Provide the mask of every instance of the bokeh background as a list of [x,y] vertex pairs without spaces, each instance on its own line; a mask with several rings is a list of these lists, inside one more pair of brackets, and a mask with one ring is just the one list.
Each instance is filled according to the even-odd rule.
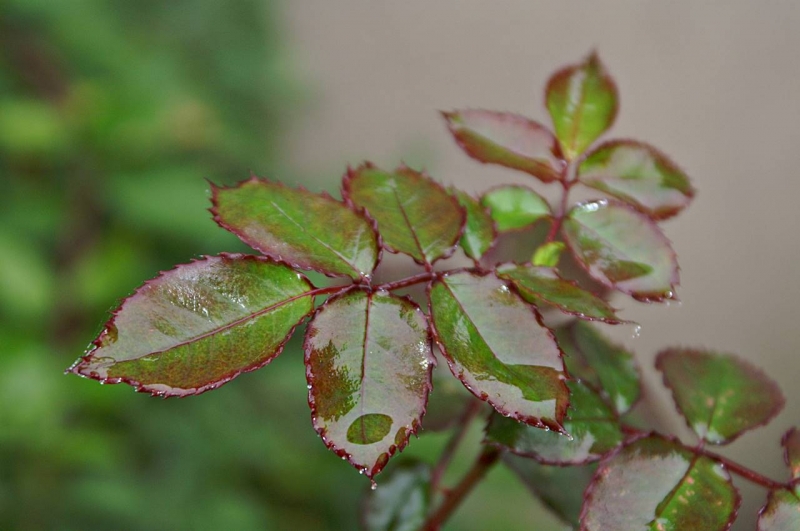
[[[648,412],[663,426],[692,441],[651,367],[654,355],[666,345],[702,345],[746,356],[772,376],[786,393],[788,408],[768,427],[743,437],[721,452],[776,478],[785,478],[778,439],[789,426],[800,424],[800,336],[796,322],[800,285],[800,178],[800,61],[800,5],[792,0],[722,2],[405,0],[401,2],[234,0],[5,0],[0,6],[0,530],[336,530],[357,528],[356,508],[368,481],[326,450],[310,426],[301,353],[295,340],[272,365],[199,397],[163,401],[132,393],[127,386],[106,386],[61,375],[97,333],[112,308],[146,278],[200,254],[245,250],[236,238],[215,227],[207,212],[207,179],[230,184],[253,172],[332,191],[346,164],[368,159],[389,168],[401,160],[426,167],[438,179],[477,193],[501,182],[525,182],[521,176],[473,163],[449,140],[436,110],[469,107],[516,111],[546,122],[541,93],[550,72],[596,48],[619,84],[622,109],[611,135],[646,140],[668,153],[691,175],[700,194],[687,212],[665,225],[682,263],[681,305],[642,305],[621,297],[613,302],[643,327],[639,337],[623,326],[609,332],[639,354],[648,388]],[[448,530],[554,530],[562,528],[508,471],[498,467],[460,510]],[[751,529],[765,493],[737,479],[745,499],[737,529]],[[432,460],[448,434],[426,433],[405,453]],[[454,467],[465,467],[471,456],[467,450]]]

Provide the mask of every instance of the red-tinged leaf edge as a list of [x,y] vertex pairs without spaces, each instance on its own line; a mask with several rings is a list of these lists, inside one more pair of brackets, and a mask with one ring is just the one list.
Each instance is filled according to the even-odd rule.
[[800,484],[800,465],[792,465],[792,451],[798,452],[797,459],[800,459],[800,448],[796,448],[792,449],[789,445],[796,444],[800,445],[800,430],[796,427],[792,427],[781,437],[781,444],[783,451],[784,462],[789,469],[793,477],[793,483]]
[[[98,337],[89,344],[93,347],[63,372],[66,374],[74,374],[83,378],[92,379],[104,384],[115,384],[124,383],[133,387],[135,392],[148,393],[154,397],[168,398],[175,397],[182,398],[201,394],[218,388],[244,373],[255,371],[267,365],[283,352],[284,348],[296,330],[314,311],[308,313],[292,327],[281,343],[277,346],[273,355],[257,364],[237,370],[214,382],[198,388],[176,392],[153,389],[135,380],[124,377],[113,377],[103,378],[95,373],[85,374],[78,369],[81,364],[90,360],[94,351],[102,346],[104,340],[116,327],[115,323],[116,317],[121,311],[125,301],[137,295],[142,288],[148,284],[147,281],[130,295],[122,300],[117,308],[111,312],[111,318],[107,321]],[[285,262],[267,257],[224,252],[217,255],[223,258],[234,260],[251,260],[269,262],[291,266]],[[301,273],[297,272],[308,284],[311,289],[307,293],[296,297],[312,296],[308,294],[317,288]],[[172,269],[159,272],[152,280],[156,280],[173,271],[183,264],[179,264]],[[213,256],[204,255],[199,258],[193,259],[188,263],[195,263],[207,260]]]
[[[427,403],[433,387],[432,382],[433,371],[438,362],[431,347],[431,352],[434,362],[428,366],[428,382],[424,399],[424,403],[419,422],[413,421],[412,429],[406,432],[406,437],[397,444],[390,447],[388,453],[384,453],[372,469],[365,469],[353,460],[351,454],[339,448],[325,436],[325,430],[318,427],[314,421],[317,416],[316,404],[310,387],[308,392],[307,399],[312,418],[312,424],[315,430],[327,448],[365,475],[375,485],[374,477],[382,471],[392,456],[402,451],[408,444],[412,434],[418,437],[418,433],[421,426],[421,421],[427,412]],[[352,291],[359,291],[365,289],[361,286],[351,286],[330,297],[310,314],[310,322],[331,302],[347,295]],[[313,386],[314,378],[310,371],[309,354],[311,350],[306,336],[303,343],[304,363],[306,370],[306,378],[308,385]],[[418,310],[428,323],[428,341],[432,342],[430,319],[410,296],[401,296],[392,294],[392,296],[406,301]]]
[[[380,168],[370,161],[365,161],[354,169],[349,164],[342,180],[342,196],[345,204],[355,211],[360,213],[368,219],[378,235],[379,255],[380,261],[381,251],[385,250],[393,254],[405,254],[385,244],[380,234],[377,220],[371,215],[367,209],[357,206],[350,197],[351,182],[361,170],[375,170],[389,172]],[[437,261],[449,258],[455,253],[465,229],[467,221],[466,211],[452,194],[440,183],[434,179],[424,170],[415,170],[401,161],[400,165],[390,172],[409,171],[417,173],[442,191],[461,213],[461,227],[453,241],[449,245],[449,249],[441,256],[428,264],[413,257],[414,262],[423,266],[430,266]]]
[[[760,508],[757,514],[757,524],[756,531],[773,531],[770,529],[764,528],[762,525],[762,518],[764,514],[767,510],[772,504],[774,498],[777,493],[782,492],[782,489],[776,490],[773,489],[769,491],[766,503]],[[788,492],[799,498],[800,496],[796,492],[789,490]],[[795,481],[791,484],[800,484],[800,482]]]
[[290,187],[280,181],[273,181],[269,179],[259,177],[252,172],[250,178],[238,182],[229,186],[219,186],[207,179],[211,189],[211,199],[212,206],[208,210],[212,215],[213,221],[219,226],[235,235],[243,242],[263,255],[272,259],[273,261],[283,263],[295,269],[317,272],[331,278],[352,278],[352,277],[303,264],[296,264],[267,249],[261,249],[247,241],[244,235],[234,228],[227,225],[220,217],[217,211],[218,205],[217,196],[220,191],[235,189],[248,182],[262,182],[315,195],[348,208],[366,221],[376,236],[377,248],[376,259],[372,269],[373,273],[382,260],[382,252],[384,248],[375,220],[366,215],[366,211],[353,206],[350,202],[338,200],[325,191],[317,193],[312,192],[303,186]]
[[[538,428],[553,430],[564,435],[569,436],[560,422],[553,423],[549,422],[545,419],[538,419],[520,415],[516,412],[500,408],[491,401],[488,396],[477,392],[464,382],[456,373],[455,365],[451,357],[447,352],[437,332],[431,315],[432,309],[430,293],[434,282],[450,275],[466,271],[466,269],[458,269],[436,276],[426,284],[426,295],[428,302],[428,311],[427,315],[430,333],[438,349],[444,356],[451,374],[461,382],[468,391],[480,400],[489,403],[494,410],[505,416]],[[547,333],[555,343],[559,351],[563,367],[563,373],[566,379],[571,378],[563,361],[564,355],[551,329],[546,326],[539,312],[535,306],[520,298],[521,302],[529,307],[537,322]],[[570,404],[569,396],[560,415],[560,421],[563,422]],[[486,276],[494,273],[491,271],[469,271],[477,276]],[[508,286],[506,280],[498,279],[504,283]]]

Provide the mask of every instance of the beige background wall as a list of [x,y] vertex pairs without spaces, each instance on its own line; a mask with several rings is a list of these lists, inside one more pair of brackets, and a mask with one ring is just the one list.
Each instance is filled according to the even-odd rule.
[[[315,88],[318,101],[290,133],[288,148],[293,166],[322,183],[336,177],[347,164],[369,159],[388,168],[403,158],[413,163],[423,161],[437,179],[478,192],[500,182],[520,181],[513,173],[474,164],[451,142],[436,111],[469,106],[520,112],[546,122],[541,93],[548,75],[560,65],[580,59],[594,46],[617,80],[621,94],[621,111],[611,136],[643,139],[662,149],[690,173],[700,194],[687,212],[664,226],[679,255],[682,268],[681,306],[643,305],[621,297],[615,301],[626,317],[642,323],[641,338],[632,339],[630,328],[614,330],[615,336],[637,351],[655,399],[668,413],[670,405],[651,364],[656,351],[669,344],[702,345],[747,356],[779,382],[790,406],[769,427],[745,436],[723,452],[777,478],[784,478],[778,439],[789,426],[800,424],[800,327],[797,310],[800,299],[800,87],[800,4],[791,0],[739,2],[709,1],[552,1],[406,0],[400,1],[306,0],[287,3],[288,31],[303,75]],[[740,529],[753,528],[755,508],[763,502],[763,491],[740,482],[745,498]],[[688,442],[692,438],[674,414],[670,424]]]

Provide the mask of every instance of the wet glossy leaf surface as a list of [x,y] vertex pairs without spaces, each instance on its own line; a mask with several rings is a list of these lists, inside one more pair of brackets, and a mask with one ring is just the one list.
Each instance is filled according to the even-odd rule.
[[710,531],[725,531],[735,517],[739,502],[738,494],[730,481],[730,476],[724,468],[707,457],[695,455],[691,450],[674,441],[657,436],[651,436],[626,445],[623,449],[601,464],[587,493],[581,516],[581,531],[697,530]]
[[611,126],[615,118],[618,106],[616,85],[606,71],[596,54],[592,53],[587,59],[580,64],[567,67],[554,74],[549,81],[546,90],[546,104],[552,118],[563,152],[569,159],[573,159],[587,148],[598,137]]
[[493,246],[496,236],[494,224],[491,217],[479,201],[468,194],[459,190],[451,189],[460,204],[465,210],[467,218],[460,244],[466,255],[474,260],[478,260]]
[[402,463],[381,480],[379,488],[366,493],[363,505],[363,523],[365,531],[416,531],[423,524],[428,511],[430,495],[431,467],[425,463],[412,461]]
[[426,318],[411,301],[382,292],[370,293],[360,290],[352,290],[325,303],[314,316],[308,327],[305,340],[306,368],[313,424],[326,445],[369,477],[378,473],[394,453],[406,446],[411,433],[417,432],[431,386],[431,372],[434,361],[428,336]]
[[344,181],[344,196],[358,207],[365,208],[371,217],[376,220],[383,242],[390,250],[407,254],[420,263],[431,263],[439,258],[449,256],[459,241],[465,221],[465,214],[455,198],[451,196],[437,183],[424,174],[403,166],[392,172],[387,172],[368,163],[349,172]]
[[676,214],[688,205],[695,193],[686,174],[659,151],[648,145],[639,142],[624,140],[606,142],[590,153],[578,168],[578,177],[581,182],[624,201],[655,219],[664,219]]
[[791,474],[794,479],[800,479],[800,431],[795,426],[786,432],[783,437],[781,442],[784,449],[784,458],[786,463],[790,470]]
[[513,282],[524,299],[534,304],[539,305],[544,303],[552,305],[567,313],[586,319],[602,321],[608,323],[618,323],[623,322],[615,314],[614,309],[607,304],[604,300],[585,290],[575,283],[560,278],[554,268],[507,264],[497,267],[497,273],[500,278]]
[[570,390],[570,406],[563,426],[569,437],[551,430],[540,429],[497,415],[493,415],[486,431],[486,441],[497,445],[518,455],[532,457],[543,463],[564,465],[582,464],[600,459],[605,454],[621,444],[623,435],[615,414],[594,391],[577,381],[571,381],[567,384]]
[[207,257],[175,268],[146,283],[123,302],[85,357],[71,369],[74,373],[110,383],[125,382],[155,395],[180,396],[195,394],[217,387],[243,372],[259,368],[277,356],[296,325],[313,309],[313,297],[304,295],[313,288],[304,277],[285,265],[252,256],[222,255],[218,257]]
[[797,490],[793,491],[785,490],[775,490],[770,492],[767,505],[762,508],[759,514],[757,529],[759,531],[797,531],[800,527],[800,495]]
[[495,222],[498,230],[503,231],[521,229],[533,224],[537,221],[551,215],[550,205],[540,195],[527,187],[510,185],[495,188],[482,195],[481,203],[489,209],[492,218]]
[[784,404],[784,398],[776,383],[759,369],[746,362],[731,355],[692,349],[672,348],[660,352],[656,360],[656,368],[663,373],[665,385],[671,390],[677,406],[689,425],[700,438],[715,444],[725,444],[739,436],[742,432],[767,423],[781,410]]
[[300,268],[318,271],[335,276],[346,276],[357,279],[370,277],[378,258],[378,240],[372,226],[366,218],[325,194],[315,194],[303,189],[292,189],[281,184],[253,178],[231,188],[219,188],[212,185],[212,215],[221,226],[235,234],[250,246],[271,257],[287,262]]
[[450,131],[458,143],[467,154],[480,162],[497,164],[528,173],[545,182],[557,181],[565,164],[561,156],[557,140],[549,130],[536,122],[515,114],[482,110],[464,110],[450,113],[443,113]]
[[559,426],[564,417],[568,403],[568,390],[565,384],[561,354],[551,332],[543,326],[532,308],[511,291],[504,283],[492,275],[480,276],[469,273],[459,273],[435,280],[430,290],[431,313],[438,341],[452,371],[475,396],[487,401],[499,412],[530,424]]
[[567,242],[575,256],[593,278],[608,286],[628,294],[638,300],[657,301],[673,298],[678,279],[678,266],[676,256],[667,239],[654,222],[644,215],[626,206],[605,201],[595,201],[579,205],[572,210],[564,222],[564,233]]
[[585,322],[575,321],[571,325],[554,330],[558,341],[565,355],[565,363],[571,375],[584,381],[596,389],[600,390],[620,416],[625,413],[636,403],[640,395],[640,378],[637,368],[634,355],[622,347],[612,343],[591,325]]

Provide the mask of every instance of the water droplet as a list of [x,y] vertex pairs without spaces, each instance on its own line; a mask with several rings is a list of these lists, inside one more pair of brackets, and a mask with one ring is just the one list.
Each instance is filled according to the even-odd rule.
[[361,468],[363,469],[359,469],[358,472],[358,473],[363,475],[365,471],[365,469]]
[[312,385],[310,384],[308,384],[307,386],[307,390],[308,388],[309,390],[312,389]]
[[640,337],[642,328],[641,325],[635,325],[633,329],[632,335],[631,338],[633,339],[637,339]]
[[377,489],[377,483],[373,480],[371,480],[371,485],[370,489],[373,491]]

